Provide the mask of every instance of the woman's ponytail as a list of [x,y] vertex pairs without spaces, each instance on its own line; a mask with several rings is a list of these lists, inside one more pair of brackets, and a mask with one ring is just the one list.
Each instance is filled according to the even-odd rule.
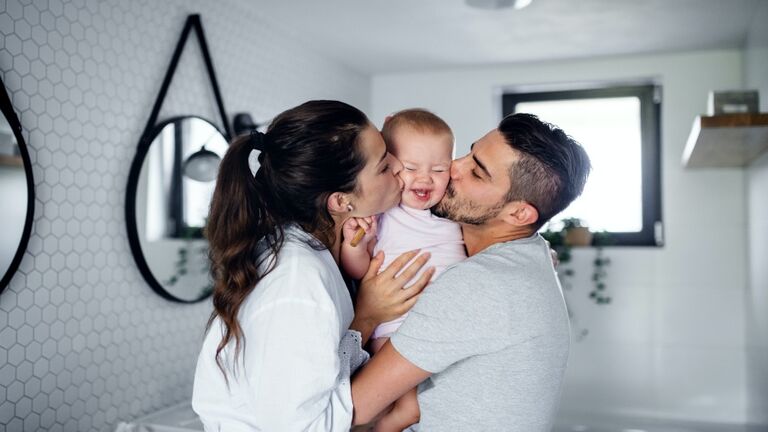
[[[209,217],[205,230],[205,236],[209,243],[209,255],[214,283],[213,310],[207,325],[208,330],[216,317],[220,317],[224,325],[224,331],[217,349],[216,360],[219,367],[227,378],[219,355],[230,340],[235,339],[235,354],[239,352],[244,339],[237,317],[240,307],[247,296],[268,271],[260,274],[259,267],[269,255],[260,252],[260,241],[269,234],[273,234],[274,222],[268,210],[269,202],[269,191],[263,181],[265,166],[254,177],[248,160],[254,148],[254,135],[245,135],[235,139],[220,164],[217,182],[211,203]],[[282,238],[282,233],[272,237],[269,248],[278,250],[280,246],[274,242]]]
[[[237,317],[241,306],[260,281],[273,269],[284,239],[284,227],[295,224],[321,241],[317,247],[327,247],[333,243],[334,223],[325,203],[333,192],[352,192],[357,187],[357,179],[366,161],[357,139],[363,130],[371,125],[364,113],[349,105],[338,101],[311,101],[279,114],[273,121],[266,134],[256,132],[235,139],[220,164],[205,235],[209,242],[209,254],[214,285],[213,302],[214,310],[206,326],[209,331],[217,316],[222,322],[222,338],[217,348],[216,361],[226,380],[227,375],[221,359],[221,351],[234,339],[235,347],[233,359],[237,358],[245,339]],[[260,166],[255,175],[250,171],[249,158],[254,150],[259,151]],[[232,370],[237,370],[233,361]]]

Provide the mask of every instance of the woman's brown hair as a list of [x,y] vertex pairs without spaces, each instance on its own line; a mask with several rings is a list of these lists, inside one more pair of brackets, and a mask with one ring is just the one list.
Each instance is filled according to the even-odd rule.
[[[235,348],[233,359],[237,358],[245,339],[238,318],[239,310],[247,297],[273,268],[284,241],[286,227],[293,224],[314,235],[321,243],[311,245],[316,248],[327,248],[334,242],[334,221],[326,206],[327,199],[334,192],[353,192],[356,188],[358,175],[366,163],[358,142],[360,134],[370,123],[363,112],[347,104],[336,101],[310,101],[282,113],[275,118],[265,134],[238,137],[231,144],[220,165],[205,233],[209,243],[209,255],[214,283],[213,310],[206,328],[208,332],[216,318],[220,319],[223,326],[222,338],[216,350],[216,361],[226,380],[227,374],[220,357],[222,351],[234,338]],[[260,166],[254,177],[248,159],[254,147],[254,139],[262,149],[258,157]],[[234,360],[233,373],[237,370]]]

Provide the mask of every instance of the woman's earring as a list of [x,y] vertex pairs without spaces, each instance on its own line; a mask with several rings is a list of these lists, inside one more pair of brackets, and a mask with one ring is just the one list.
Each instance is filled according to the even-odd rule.
[[354,209],[352,205],[350,204],[348,204],[347,207],[348,211],[350,212],[354,211]]

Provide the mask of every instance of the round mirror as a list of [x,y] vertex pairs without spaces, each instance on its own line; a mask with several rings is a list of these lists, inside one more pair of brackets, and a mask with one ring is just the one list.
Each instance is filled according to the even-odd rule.
[[6,204],[0,212],[0,275],[0,292],[7,286],[18,267],[29,240],[33,215],[34,193],[31,164],[25,143],[21,134],[21,127],[1,80],[0,83],[1,90],[0,97],[0,103],[3,115],[0,119],[0,200]]
[[153,289],[167,299],[188,303],[199,301],[207,297],[212,291],[207,252],[207,242],[203,237],[202,230],[205,225],[218,171],[218,166],[228,147],[227,138],[209,121],[196,117],[188,116],[171,119],[160,124],[140,144],[129,175],[126,209],[129,239],[134,257],[144,277]]

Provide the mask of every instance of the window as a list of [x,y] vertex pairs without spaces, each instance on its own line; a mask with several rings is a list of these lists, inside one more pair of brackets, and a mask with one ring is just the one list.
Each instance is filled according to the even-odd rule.
[[503,94],[503,115],[520,112],[533,113],[545,121],[556,125],[582,144],[592,161],[592,172],[582,195],[551,221],[551,226],[556,227],[562,219],[576,217],[585,222],[592,231],[608,231],[615,246],[657,246],[662,244],[660,176],[660,86],[644,85],[558,91],[550,91]]

